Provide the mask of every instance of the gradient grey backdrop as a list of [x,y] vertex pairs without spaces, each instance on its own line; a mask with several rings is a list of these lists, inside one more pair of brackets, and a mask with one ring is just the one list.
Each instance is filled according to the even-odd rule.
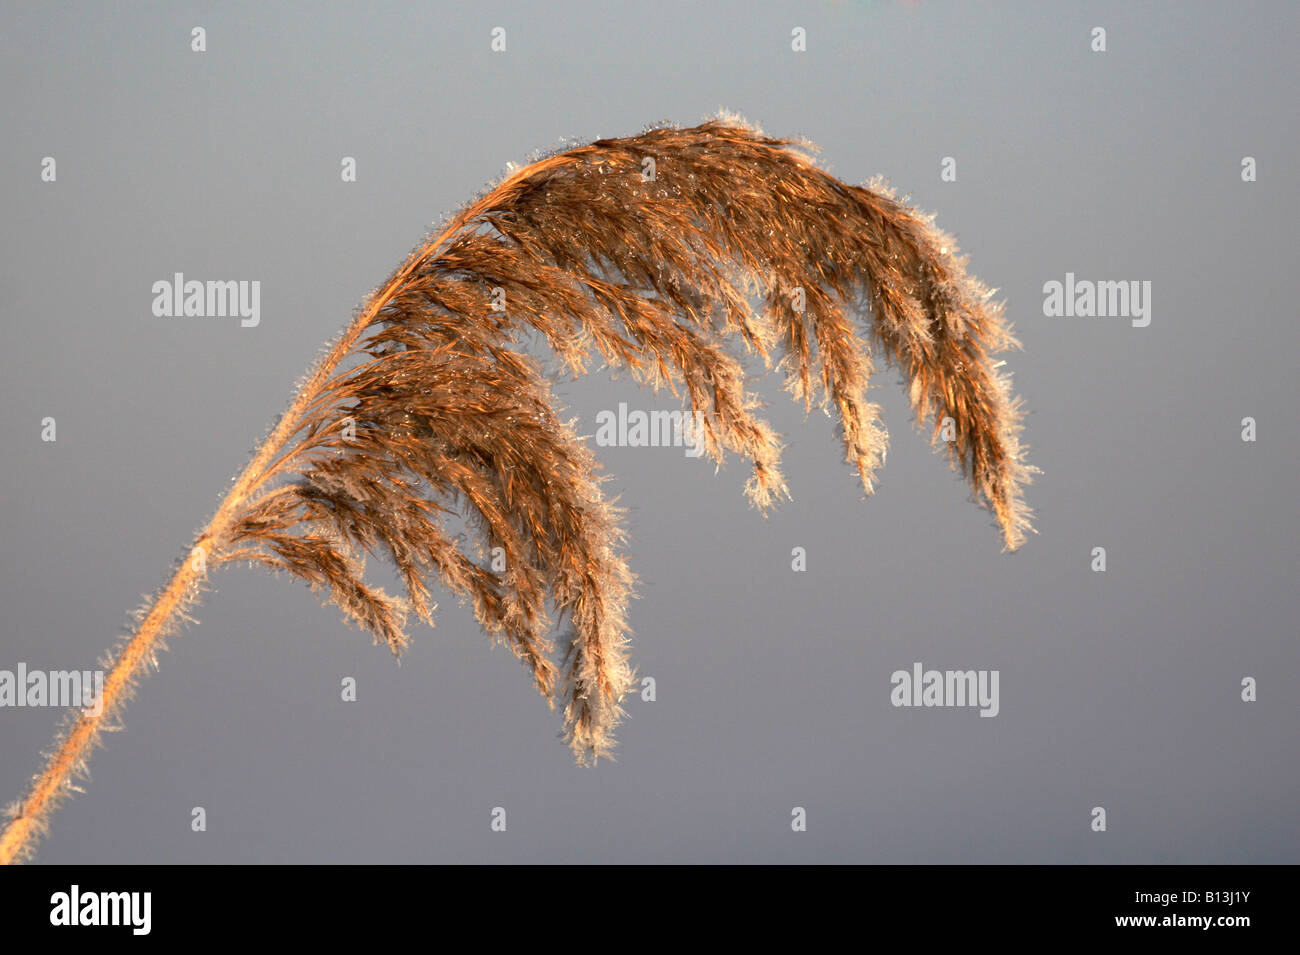
[[[773,134],[811,137],[832,172],[855,183],[881,173],[959,238],[977,275],[1002,291],[1026,351],[1009,356],[1041,479],[1028,491],[1040,531],[1018,555],[1001,555],[998,532],[912,423],[896,371],[874,378],[893,441],[877,494],[865,503],[824,415],[804,418],[771,377],[757,381],[783,434],[792,500],[766,521],[743,502],[744,463],[720,472],[671,450],[601,449],[629,515],[630,549],[642,596],[631,608],[636,666],[658,681],[657,702],[631,698],[617,763],[575,768],[552,715],[507,652],[490,649],[469,614],[444,594],[437,629],[420,628],[401,667],[297,582],[228,570],[125,713],[127,728],[96,755],[90,788],[58,813],[41,862],[430,861],[1288,862],[1300,851],[1297,713],[1296,304],[1296,7],[1289,3],[1085,5],[951,3],[387,5],[5,5],[0,23],[0,341],[0,667],[92,667],[145,593],[159,586],[322,344],[434,223],[532,151],[735,109]],[[891,708],[889,674],[912,665],[1001,670],[1001,714]],[[262,281],[262,322],[153,318],[151,284],[173,274]],[[1153,322],[1043,318],[1042,284],[1071,270],[1082,278],[1151,280]],[[17,798],[56,726],[58,711],[0,709],[0,800]],[[600,373],[558,391],[589,434],[599,408],[676,406]],[[340,157],[356,156],[360,182],[340,183]],[[339,702],[341,677],[358,678],[359,702]],[[1089,831],[1091,807],[1107,808],[1109,832]],[[1092,547],[1108,548],[1109,572],[1090,572]],[[57,158],[58,183],[40,182],[41,157]],[[808,572],[790,572],[791,547],[807,547]],[[1259,702],[1239,701],[1244,676],[1259,679]],[[488,830],[493,806],[508,808],[508,832]],[[790,831],[791,806],[807,807],[808,832]],[[940,182],[941,157],[957,158],[958,182]],[[1240,181],[1244,155],[1258,158],[1259,182]],[[489,31],[507,28],[508,53],[490,52]],[[194,25],[207,28],[208,53],[189,51]],[[208,832],[190,832],[191,807],[206,807]],[[1108,53],[1088,48],[1095,25],[1108,29]],[[40,441],[42,417],[57,418],[58,442]],[[1246,415],[1258,419],[1258,443],[1239,440]],[[790,51],[792,27],[807,29],[808,52]]]

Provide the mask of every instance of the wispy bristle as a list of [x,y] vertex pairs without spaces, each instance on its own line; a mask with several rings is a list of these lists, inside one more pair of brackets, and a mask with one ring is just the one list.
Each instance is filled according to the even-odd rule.
[[[246,560],[297,575],[397,654],[406,645],[407,610],[432,623],[431,587],[436,580],[471,603],[478,621],[528,666],[538,690],[564,711],[566,738],[582,762],[608,755],[634,674],[627,658],[627,607],[634,579],[622,555],[621,513],[602,497],[595,458],[558,414],[538,364],[518,351],[524,333],[539,332],[573,374],[603,362],[682,395],[702,427],[702,448],[718,462],[730,451],[746,456],[754,468],[745,493],[762,510],[789,494],[780,467],[781,440],[761,417],[734,345],[781,369],[796,401],[835,409],[846,456],[869,494],[888,445],[877,407],[866,400],[872,346],[905,374],[918,423],[951,421],[950,459],[997,517],[1007,549],[1019,547],[1031,525],[1021,488],[1037,470],[1024,462],[1019,405],[992,354],[1017,346],[990,291],[968,274],[952,240],[881,185],[848,186],[812,164],[808,144],[769,138],[731,116],[690,128],[656,127],[630,138],[603,140],[540,159],[515,172],[452,218],[446,229],[417,248],[370,300],[311,373],[197,541],[207,561],[178,569],[115,656],[104,699],[111,720],[196,595],[212,564]],[[73,785],[106,722],[82,716],[73,721],[0,838],[0,861],[29,855],[51,810]],[[478,544],[503,556],[502,570],[482,566],[443,525],[447,507],[465,506]],[[364,583],[362,559],[371,552],[394,562],[408,595],[401,599]],[[569,624],[558,664],[553,659],[551,608]]]
[[[873,358],[854,318],[869,314],[865,334],[908,376],[918,421],[954,419],[950,457],[994,511],[1009,549],[1020,546],[1029,521],[1020,490],[1031,474],[1018,441],[1019,410],[988,354],[1015,344],[986,288],[967,276],[953,241],[879,185],[850,187],[817,168],[794,141],[770,139],[732,117],[685,130],[660,126],[635,137],[602,141],[539,159],[469,205],[442,235],[413,253],[355,349],[364,361],[323,386],[281,467],[298,475],[272,530],[253,512],[234,535],[242,546],[261,537],[276,555],[270,562],[329,590],[349,614],[394,647],[395,608],[351,579],[338,552],[319,543],[296,552],[283,541],[287,521],[329,527],[338,538],[389,557],[401,573],[414,612],[430,620],[429,579],[437,578],[470,599],[485,630],[502,638],[532,669],[538,689],[564,707],[567,737],[583,761],[606,753],[633,675],[626,658],[626,608],[632,577],[621,556],[617,513],[602,501],[594,459],[558,417],[543,377],[517,346],[520,331],[539,331],[575,375],[600,362],[629,369],[644,383],[678,390],[703,424],[703,447],[719,464],[727,450],[745,455],[755,470],[745,492],[763,510],[788,493],[780,468],[780,440],[762,418],[729,338],[782,369],[795,399],[835,409],[847,459],[869,494],[889,443],[878,406],[865,399]],[[440,499],[466,503],[482,544],[505,555],[506,571],[492,574],[468,559],[442,529]],[[560,672],[552,664],[548,600],[571,625]]]

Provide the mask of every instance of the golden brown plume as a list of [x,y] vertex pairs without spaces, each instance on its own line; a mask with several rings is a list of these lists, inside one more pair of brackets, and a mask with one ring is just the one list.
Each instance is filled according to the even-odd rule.
[[[222,563],[248,560],[301,577],[397,654],[405,645],[407,612],[432,622],[431,582],[470,600],[478,621],[526,664],[540,693],[563,707],[566,736],[581,762],[607,754],[633,675],[626,655],[626,609],[632,577],[622,555],[618,511],[602,497],[596,462],[580,437],[558,416],[540,365],[520,351],[524,336],[538,331],[573,374],[597,362],[628,369],[645,383],[683,388],[711,456],[737,451],[753,464],[747,494],[763,510],[785,493],[776,434],[759,417],[733,342],[786,372],[788,389],[807,407],[828,402],[838,411],[846,456],[869,494],[888,441],[877,406],[866,401],[871,343],[906,375],[918,421],[956,426],[947,452],[997,518],[1008,550],[1020,546],[1030,521],[1020,490],[1031,474],[1018,439],[1020,409],[991,355],[1016,345],[989,290],[968,275],[952,240],[880,186],[849,186],[814,166],[799,143],[769,138],[735,120],[714,120],[692,129],[653,128],[638,136],[596,142],[542,159],[517,171],[455,216],[443,231],[417,248],[363,308],[300,389],[166,587],[157,594],[111,662],[99,718],[76,712],[0,839],[0,862],[29,855],[52,809],[84,771],[89,752],[198,593],[209,570]],[[383,555],[397,565],[407,596],[395,597],[363,581],[365,554]],[[443,527],[451,507],[464,507],[479,539],[471,550]],[[506,570],[495,573],[480,560],[486,548],[501,548]],[[549,606],[570,628],[557,655]]]

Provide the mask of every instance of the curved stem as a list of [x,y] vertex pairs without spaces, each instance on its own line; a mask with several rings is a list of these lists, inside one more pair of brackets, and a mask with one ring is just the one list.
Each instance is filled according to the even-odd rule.
[[[164,587],[114,661],[106,677],[97,717],[78,713],[0,835],[0,864],[10,864],[30,856],[46,827],[48,816],[72,788],[73,780],[84,767],[106,721],[120,711],[133,686],[161,648],[162,641],[196,598],[207,573],[206,561],[187,559]],[[423,243],[370,299],[297,392],[285,414],[262,443],[195,542],[194,548],[220,547],[247,499],[292,456],[278,457],[285,444],[300,430],[302,417],[310,411],[337,365],[348,355],[364,331],[404,282],[450,238],[503,197],[523,187],[525,179],[573,162],[579,152],[555,156],[515,172],[484,197],[456,214],[437,237]]]

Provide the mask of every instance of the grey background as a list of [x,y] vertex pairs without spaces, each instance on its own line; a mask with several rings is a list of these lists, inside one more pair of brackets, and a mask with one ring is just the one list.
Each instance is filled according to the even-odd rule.
[[[219,573],[194,626],[173,642],[94,762],[91,786],[57,814],[40,862],[457,861],[1294,862],[1300,845],[1297,713],[1295,212],[1297,10],[1292,3],[1076,5],[876,2],[791,4],[12,5],[0,17],[0,315],[0,607],[0,667],[90,668],[145,593],[159,586],[322,344],[430,226],[533,151],[734,109],[773,134],[811,137],[833,173],[857,183],[879,172],[958,237],[976,274],[1001,290],[1026,350],[1007,357],[1030,409],[1026,437],[1043,474],[1029,492],[1039,531],[1017,555],[1001,554],[998,533],[911,421],[896,371],[873,380],[893,441],[876,496],[864,502],[824,416],[803,417],[770,376],[757,382],[783,435],[792,500],[766,521],[743,502],[744,463],[721,471],[669,449],[599,449],[629,512],[630,552],[642,597],[632,605],[635,665],[658,682],[658,701],[630,700],[617,763],[578,769],[524,672],[444,593],[437,629],[421,628],[401,667],[298,583],[243,569]],[[1001,714],[891,708],[889,674],[912,665],[1001,670]],[[262,281],[262,323],[152,317],[150,285],[173,274]],[[1153,323],[1042,317],[1042,284],[1065,275],[1153,281]],[[0,799],[17,799],[57,724],[56,710],[0,710]],[[676,406],[601,373],[558,389],[590,434],[599,408]],[[340,157],[358,158],[359,183],[339,182]],[[489,52],[489,29],[507,27],[508,53]],[[359,702],[339,702],[341,677],[358,678]],[[508,808],[508,832],[489,832],[491,807]],[[192,26],[208,29],[208,53],[189,52]],[[1259,679],[1259,702],[1239,701],[1242,677]],[[1089,831],[1091,807],[1108,809],[1109,832]],[[1259,182],[1240,181],[1242,156],[1258,158]],[[808,572],[790,572],[791,547],[808,548]],[[1092,547],[1108,548],[1109,572],[1090,572]],[[207,808],[208,832],[190,832],[190,807]],[[808,832],[790,831],[791,806],[807,807]],[[1088,49],[1094,25],[1108,29],[1108,53]],[[808,29],[808,53],[790,52],[793,26]],[[940,159],[957,158],[958,182],[940,182]],[[58,159],[58,183],[39,181],[45,155]],[[1245,415],[1259,420],[1257,444],[1238,437]],[[44,416],[58,419],[57,443],[39,440]]]

